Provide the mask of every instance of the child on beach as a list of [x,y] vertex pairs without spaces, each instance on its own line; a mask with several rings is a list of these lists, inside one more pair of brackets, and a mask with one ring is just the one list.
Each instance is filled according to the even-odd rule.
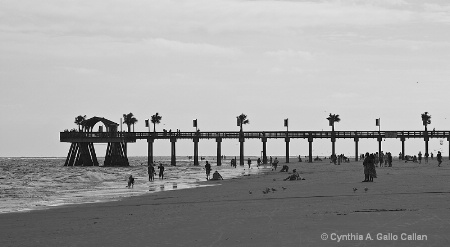
[[206,163],[205,167],[206,173],[206,179],[209,180],[210,173],[211,169],[211,166],[207,160]]
[[131,188],[135,187],[134,186],[134,181],[135,179],[131,176],[133,175],[130,175],[127,182],[128,186],[126,187]]

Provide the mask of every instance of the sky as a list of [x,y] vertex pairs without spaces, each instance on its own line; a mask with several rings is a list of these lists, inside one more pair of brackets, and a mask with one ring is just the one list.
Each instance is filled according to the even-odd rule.
[[[59,132],[76,127],[73,120],[79,115],[104,117],[118,123],[123,114],[132,112],[138,120],[135,131],[148,131],[143,122],[157,112],[163,117],[161,123],[155,127],[158,132],[164,129],[193,131],[192,119],[197,119],[201,131],[237,131],[236,116],[244,112],[250,121],[243,130],[254,131],[285,130],[282,119],[289,118],[289,130],[331,130],[326,119],[330,113],[339,114],[341,121],[336,124],[336,130],[378,130],[374,119],[381,118],[381,130],[423,130],[421,114],[426,111],[432,115],[430,129],[450,130],[449,94],[450,80],[450,3],[445,1],[399,0],[324,0],[320,1],[246,0],[100,0],[79,1],[67,0],[0,0],[0,157],[66,157],[70,143],[59,143]],[[307,155],[308,140],[291,140],[291,155]],[[221,153],[231,156],[239,154],[238,140],[224,140]],[[268,155],[284,155],[285,146],[283,140],[269,140]],[[314,154],[329,155],[331,148],[330,140],[314,140]],[[354,155],[354,145],[352,140],[337,140],[336,152]],[[177,155],[193,155],[193,142],[181,139],[177,144]],[[199,155],[215,155],[216,142],[201,140],[199,146]],[[130,156],[146,156],[147,142],[139,141],[128,148]],[[262,148],[261,140],[246,140],[246,155],[259,155]],[[401,140],[389,139],[383,142],[383,150],[397,154],[401,151]],[[406,140],[407,153],[414,154],[425,148],[422,140]],[[361,140],[359,152],[375,152],[379,148],[376,140]],[[155,155],[170,155],[169,141],[156,140]],[[448,154],[448,140],[431,140],[430,149]],[[98,155],[103,156],[105,145],[96,145]]]

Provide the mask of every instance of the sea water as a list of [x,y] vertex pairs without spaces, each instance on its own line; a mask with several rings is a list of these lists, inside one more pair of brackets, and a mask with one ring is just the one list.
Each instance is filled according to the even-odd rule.
[[[247,163],[244,167],[231,168],[230,159],[222,161],[222,166],[216,166],[215,157],[207,157],[203,160],[199,160],[200,166],[193,166],[193,160],[186,157],[177,157],[176,166],[170,166],[170,157],[155,157],[154,164],[162,163],[165,167],[164,180],[158,178],[158,170],[155,165],[157,174],[153,182],[149,181],[147,171],[147,157],[129,157],[130,167],[64,167],[65,158],[0,158],[0,213],[16,212],[42,209],[69,204],[91,203],[118,200],[122,198],[177,189],[183,189],[194,188],[207,185],[198,183],[206,180],[204,165],[207,159],[212,165],[212,173],[216,170],[226,179],[232,179],[240,176],[257,173],[265,168],[257,169],[256,164],[257,157],[252,157],[252,169],[248,169]],[[127,179],[131,174],[135,179],[134,188],[127,188]],[[99,158],[100,165],[104,161]]]

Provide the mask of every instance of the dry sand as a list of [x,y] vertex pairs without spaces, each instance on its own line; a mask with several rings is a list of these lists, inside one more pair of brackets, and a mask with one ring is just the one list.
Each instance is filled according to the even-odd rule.
[[[363,168],[361,162],[345,163],[339,166],[330,164],[326,161],[318,163],[289,163],[290,170],[297,168],[307,180],[299,181],[282,181],[289,174],[269,171],[264,174],[247,176],[237,179],[204,182],[210,184],[221,184],[216,186],[165,192],[130,198],[115,202],[76,205],[23,213],[0,214],[0,246],[450,246],[450,190],[449,186],[450,164],[446,157],[442,167],[437,167],[436,159],[428,164],[417,164],[395,161],[392,168],[377,168],[378,176],[374,183],[363,183]],[[402,240],[402,233],[409,234],[426,235],[427,240]],[[398,240],[377,240],[377,233],[391,239],[397,236]],[[261,191],[273,187],[276,191],[265,194]],[[338,241],[337,236],[343,236],[351,239]],[[323,233],[328,235],[328,240],[320,240]],[[369,233],[372,240],[366,239]],[[355,240],[361,237],[365,240]]]

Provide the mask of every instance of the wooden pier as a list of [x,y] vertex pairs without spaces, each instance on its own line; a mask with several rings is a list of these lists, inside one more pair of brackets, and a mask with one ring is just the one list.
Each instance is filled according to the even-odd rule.
[[[202,139],[214,139],[217,143],[217,165],[221,165],[221,143],[223,139],[237,139],[240,143],[240,165],[244,165],[244,143],[246,139],[260,139],[262,143],[263,157],[263,163],[267,164],[267,153],[266,144],[269,139],[284,139],[286,143],[286,162],[289,163],[289,143],[291,139],[306,139],[309,143],[309,163],[313,160],[312,146],[315,139],[329,139],[333,143],[338,139],[353,139],[355,143],[355,160],[358,161],[358,143],[360,139],[376,139],[379,143],[379,153],[381,153],[381,143],[383,139],[393,138],[400,139],[402,147],[402,156],[405,156],[405,143],[406,139],[415,138],[423,139],[425,143],[425,153],[428,153],[428,141],[432,138],[446,138],[449,143],[449,155],[450,153],[450,131],[241,131],[185,132],[118,132],[113,128],[106,132],[60,132],[60,142],[68,142],[72,143],[71,149],[67,158],[66,165],[81,165],[80,161],[76,162],[70,161],[72,158],[77,156],[72,149],[77,149],[77,146],[85,160],[92,160],[83,163],[89,165],[97,165],[93,143],[108,143],[108,150],[116,150],[114,151],[107,151],[107,156],[114,160],[120,161],[117,165],[123,164],[128,165],[126,150],[126,144],[138,140],[147,140],[148,144],[148,163],[153,165],[153,144],[155,139],[165,139],[171,141],[171,161],[172,165],[176,165],[176,143],[178,139],[191,139],[194,143],[194,163],[198,166],[198,142]],[[92,121],[91,126],[96,121],[102,121],[100,118]],[[107,122],[112,127],[113,123]]]

